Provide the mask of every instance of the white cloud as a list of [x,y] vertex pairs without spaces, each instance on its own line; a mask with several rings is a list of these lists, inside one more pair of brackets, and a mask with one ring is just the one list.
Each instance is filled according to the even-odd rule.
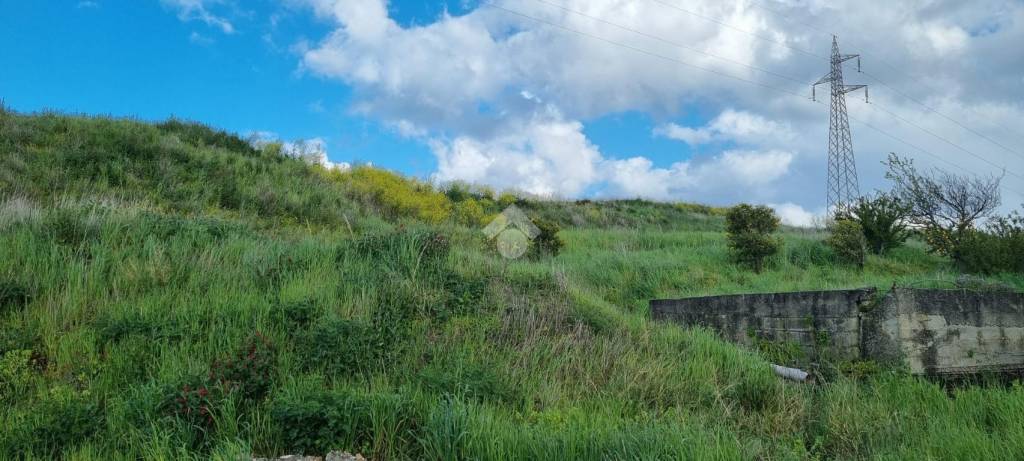
[[969,36],[967,32],[955,25],[942,24],[937,22],[930,22],[926,23],[910,23],[903,30],[904,35],[908,41],[928,45],[917,49],[917,53],[926,52],[938,56],[962,53],[967,47]]
[[[296,0],[311,5],[316,14],[336,27],[325,38],[295,46],[304,71],[343,82],[356,91],[352,110],[393,128],[402,135],[428,142],[438,159],[437,177],[470,180],[558,195],[632,195],[722,203],[757,200],[815,209],[823,205],[828,128],[828,107],[721,76],[725,73],[801,95],[809,92],[808,84],[827,72],[827,62],[771,42],[779,42],[823,56],[830,52],[831,37],[800,25],[830,19],[844,53],[861,53],[866,72],[1010,147],[1022,144],[998,126],[1024,126],[1023,62],[1005,51],[1024,41],[1024,5],[1015,0],[932,0],[926,4],[844,0],[771,3],[781,17],[746,1],[694,0],[681,7],[735,26],[729,28],[656,2],[609,0],[559,0],[561,6],[795,79],[791,81],[620,29],[534,0],[494,0],[499,7],[720,73],[713,74],[553,27],[486,5],[458,17],[445,15],[426,25],[405,27],[390,19],[385,0]],[[926,167],[943,163],[857,123],[862,120],[978,174],[994,168],[882,112],[889,109],[1013,171],[1024,171],[1024,161],[881,86],[871,88],[873,107],[851,98],[848,102],[862,191],[887,186],[879,163],[891,150],[914,156]],[[589,120],[626,111],[641,112],[660,122],[653,130],[658,135],[703,147],[698,157],[658,164],[642,152],[601,152],[586,136],[583,128]],[[685,126],[676,121],[695,113],[712,115],[702,126]],[[848,65],[847,83],[875,83]],[[1024,181],[1007,177],[1007,186],[1024,191]],[[1008,194],[1007,203],[1018,203],[1024,197]],[[772,40],[759,40],[738,28]],[[789,207],[794,220],[802,216]],[[975,111],[991,117],[974,118]]]
[[721,155],[705,160],[677,162],[666,168],[657,168],[648,158],[636,157],[624,160],[609,160],[604,162],[604,179],[609,186],[607,195],[617,197],[635,197],[659,200],[684,199],[703,201],[700,197],[712,194],[752,194],[772,185],[787,173],[793,157],[790,153],[778,151],[725,151]]
[[183,21],[189,21],[196,20],[204,23],[209,26],[219,28],[224,34],[231,34],[235,32],[235,28],[231,22],[225,18],[211,13],[209,9],[210,5],[223,2],[221,0],[160,0],[165,4],[177,10],[179,19]]
[[654,129],[654,134],[668,138],[679,140],[691,145],[705,144],[714,141],[732,141],[752,143],[784,142],[792,140],[795,135],[787,123],[772,121],[753,113],[728,109],[721,113],[705,127],[695,128],[687,127],[672,123],[660,125]]
[[304,140],[288,141],[281,141],[276,133],[265,131],[256,131],[249,134],[249,141],[254,147],[261,148],[272,143],[280,143],[281,151],[286,155],[302,159],[312,164],[316,164],[330,170],[338,170],[343,171],[351,169],[351,164],[346,162],[335,163],[328,158],[326,139],[319,137]]
[[770,204],[780,218],[783,224],[798,227],[814,227],[820,219],[819,215],[806,210],[802,207],[793,203],[783,203],[781,204]]
[[709,128],[700,128],[696,129],[672,123],[666,123],[655,128],[654,133],[656,135],[684,142],[691,145],[698,145],[708,143],[715,139],[715,134]]
[[513,130],[486,140],[481,140],[466,136],[460,136],[449,142],[435,140],[431,143],[438,160],[438,171],[435,178],[441,181],[459,180],[491,184],[504,188],[515,189],[542,196],[572,197],[581,195],[589,185],[600,179],[598,168],[602,158],[596,147],[590,143],[582,132],[583,125],[578,122],[564,120],[557,112],[550,112],[517,126]]
[[483,183],[549,197],[573,197],[583,195],[590,187],[601,186],[600,196],[668,200],[686,197],[696,198],[704,193],[724,189],[732,189],[732,193],[757,191],[772,185],[787,173],[793,158],[792,153],[775,150],[762,151],[730,150],[707,160],[677,162],[666,168],[659,168],[647,157],[635,157],[624,159],[606,158],[585,136],[581,122],[566,120],[551,107],[545,114],[500,135],[483,140],[466,136],[458,137],[451,141],[435,140],[430,143],[439,163],[435,179],[442,182],[456,180]]

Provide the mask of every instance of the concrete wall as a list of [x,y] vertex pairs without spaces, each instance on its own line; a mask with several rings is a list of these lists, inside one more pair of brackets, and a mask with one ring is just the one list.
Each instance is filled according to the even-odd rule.
[[651,317],[691,326],[699,325],[718,331],[728,340],[751,346],[754,337],[797,342],[812,358],[820,353],[818,337],[822,334],[833,357],[850,359],[861,358],[891,363],[904,363],[913,373],[946,374],[973,372],[981,370],[1024,371],[1024,293],[978,292],[962,290],[929,290],[895,289],[874,306],[874,289],[735,295],[651,301]]
[[887,295],[865,320],[864,356],[884,361],[903,361],[914,373],[937,374],[967,373],[982,370],[1011,370],[1024,368],[1024,293],[978,292],[962,290],[926,290],[896,289]]
[[860,334],[860,309],[872,300],[875,290],[867,288],[855,290],[751,294],[650,301],[651,311],[653,319],[673,321],[685,325],[699,325],[718,331],[727,339],[742,344],[751,345],[755,336],[762,339],[792,341],[798,344],[812,357],[819,355],[818,338],[826,339],[830,353],[841,358],[855,358],[859,356]]

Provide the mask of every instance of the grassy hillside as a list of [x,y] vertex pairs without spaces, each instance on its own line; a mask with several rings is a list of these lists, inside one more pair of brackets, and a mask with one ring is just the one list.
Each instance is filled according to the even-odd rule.
[[[770,373],[766,353],[735,348],[708,332],[652,323],[645,309],[650,298],[756,291],[943,283],[955,277],[948,263],[914,243],[883,258],[871,257],[863,271],[839,264],[813,231],[787,230],[785,251],[760,275],[732,265],[726,251],[720,209],[631,201],[600,203],[533,202],[466,186],[446,191],[371,168],[335,173],[283,155],[274,145],[257,150],[232,135],[176,121],[159,124],[54,115],[22,115],[0,111],[0,436],[0,458],[139,459],[234,459],[251,454],[322,453],[337,448],[377,459],[1024,459],[1024,387],[969,387],[950,392],[896,370],[872,371],[867,364],[835,364],[825,383],[815,386],[786,384]],[[505,261],[479,231],[482,222],[514,201],[535,218],[560,223],[566,246],[560,255]],[[1003,275],[1000,281],[1024,288],[1021,276]]]

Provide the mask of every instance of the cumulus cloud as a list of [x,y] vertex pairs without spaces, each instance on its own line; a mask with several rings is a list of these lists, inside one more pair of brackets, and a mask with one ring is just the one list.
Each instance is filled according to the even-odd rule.
[[686,142],[691,145],[705,144],[714,141],[729,141],[766,144],[771,142],[782,143],[792,140],[795,136],[788,123],[772,121],[753,113],[728,109],[721,113],[706,126],[697,128],[683,126],[673,123],[663,124],[655,128],[654,134]]
[[320,137],[303,140],[289,141],[282,141],[276,133],[265,131],[257,131],[249,134],[249,142],[258,149],[274,143],[280,144],[282,154],[302,159],[310,163],[322,166],[326,169],[344,171],[351,169],[351,164],[346,162],[333,163],[328,157],[326,140]]
[[553,109],[489,139],[481,140],[466,136],[457,137],[449,142],[434,139],[432,146],[438,161],[437,179],[441,181],[458,180],[491,184],[504,188],[516,189],[542,196],[572,197],[581,195],[587,187],[600,179],[598,168],[602,158],[596,147],[591,144],[582,132],[583,126],[579,121],[565,120]]
[[704,161],[682,161],[660,169],[649,158],[637,157],[622,159],[608,158],[584,136],[581,122],[564,119],[557,110],[549,106],[546,112],[497,136],[483,140],[463,135],[449,141],[434,140],[431,144],[438,161],[438,171],[434,178],[442,182],[456,180],[489,184],[504,188],[518,189],[536,195],[554,197],[574,197],[582,195],[595,186],[599,186],[601,196],[667,200],[698,196],[697,192],[728,188],[734,192],[751,192],[772,184],[787,173],[794,157],[792,153],[778,150],[759,151],[747,150],[730,150]]
[[798,227],[814,227],[820,219],[820,214],[816,214],[809,211],[800,206],[793,203],[784,203],[780,204],[770,204],[781,220],[783,224]]
[[[844,53],[862,53],[865,70],[903,92],[872,87],[873,107],[850,99],[851,126],[864,191],[886,186],[879,162],[891,151],[903,152],[928,166],[951,160],[978,174],[994,168],[885,113],[889,110],[1011,170],[1024,171],[1024,159],[997,147],[902,96],[908,96],[972,124],[972,128],[1008,146],[1020,145],[1001,126],[1024,126],[1024,112],[1020,96],[1024,61],[1004,52],[1024,40],[1024,6],[1013,0],[933,0],[925,4],[853,1],[764,2],[700,0],[675,8],[662,2],[607,0],[557,0],[559,7],[533,0],[495,0],[459,17],[444,15],[423,26],[402,26],[390,17],[384,0],[304,0],[319,17],[335,26],[328,35],[297,48],[304,72],[338,80],[356,90],[352,110],[429,144],[438,160],[437,178],[469,180],[554,195],[633,195],[664,199],[690,198],[717,203],[744,200],[780,203],[795,223],[807,217],[792,207],[818,208],[824,201],[828,107],[793,96],[809,93],[808,84],[827,72],[827,56],[832,37],[801,24],[833,20]],[[697,157],[655,161],[640,148],[633,152],[602,152],[584,133],[589,120],[626,111],[641,112],[660,122],[650,129],[655,135],[702,148]],[[848,83],[875,83],[849,67]],[[860,123],[870,124],[909,142],[905,145]],[[778,92],[727,77],[723,74],[785,90]],[[586,16],[603,18],[647,35],[612,26]],[[703,124],[679,122],[696,112]],[[1024,191],[1024,182],[1008,178],[1007,185]],[[1024,199],[1009,193],[1008,204]],[[705,52],[674,46],[674,41]]]

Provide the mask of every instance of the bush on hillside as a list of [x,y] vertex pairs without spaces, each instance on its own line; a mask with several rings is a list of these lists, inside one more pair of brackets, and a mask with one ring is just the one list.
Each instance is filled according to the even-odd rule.
[[380,336],[373,326],[364,322],[334,318],[318,323],[308,331],[301,333],[297,339],[297,349],[300,363],[305,370],[321,370],[330,375],[339,377],[368,372],[379,368],[383,350],[379,346]]
[[862,227],[857,221],[846,219],[840,219],[831,224],[830,229],[830,235],[827,240],[828,246],[832,248],[837,256],[843,261],[856,266],[862,268],[864,264],[866,255],[867,244]]
[[232,356],[216,361],[212,364],[209,376],[211,380],[230,392],[237,392],[245,399],[255,401],[262,400],[272,387],[275,373],[275,349],[272,343],[260,333],[256,332],[246,340],[244,344]]
[[557,223],[543,219],[533,219],[534,225],[541,231],[531,243],[530,253],[532,257],[557,256],[564,246],[564,242],[558,234],[561,229]]
[[64,459],[61,455],[69,447],[73,447],[93,438],[97,432],[104,428],[104,416],[100,407],[95,401],[65,386],[52,388],[40,401],[33,404],[33,411],[15,424],[0,432],[0,442],[6,442],[6,452],[0,451],[0,457],[7,459],[18,459],[30,453],[41,459]]
[[409,217],[431,223],[439,223],[448,219],[451,213],[451,203],[445,195],[433,189],[431,185],[406,178],[385,170],[365,166],[355,168],[341,176],[358,195],[380,208],[382,212],[393,218]]
[[899,198],[891,194],[881,193],[872,198],[862,198],[847,211],[838,215],[837,220],[851,220],[857,222],[861,227],[868,249],[874,254],[882,254],[887,250],[901,246],[910,236],[907,223],[908,213],[908,208]]
[[468,227],[477,227],[486,225],[485,218],[485,211],[483,206],[476,199],[468,198],[454,203],[453,208],[453,215],[457,223],[462,224]]
[[730,209],[726,215],[726,229],[729,246],[734,258],[737,262],[751,266],[755,271],[760,272],[764,266],[765,260],[779,251],[781,244],[780,240],[771,235],[778,229],[780,221],[771,208],[764,206],[753,206],[746,204],[741,204]]
[[[369,454],[370,450],[388,450],[387,445],[376,443],[393,437],[397,439],[387,441],[394,448],[417,426],[419,418],[411,401],[397,394],[374,394],[364,395],[346,391],[331,391],[318,389],[291,393],[272,402],[269,407],[269,417],[274,423],[276,443],[287,451],[311,454],[325,454],[340,447]],[[378,451],[375,455],[387,458],[389,453]]]
[[1024,273],[1024,216],[1014,214],[1007,217],[997,217],[990,222],[985,231],[973,230],[963,239],[960,248],[962,266],[965,271],[974,273],[989,274],[1004,272],[1013,272]]
[[0,278],[0,315],[8,310],[12,311],[20,308],[28,304],[33,297],[32,290],[25,285],[11,280]]

